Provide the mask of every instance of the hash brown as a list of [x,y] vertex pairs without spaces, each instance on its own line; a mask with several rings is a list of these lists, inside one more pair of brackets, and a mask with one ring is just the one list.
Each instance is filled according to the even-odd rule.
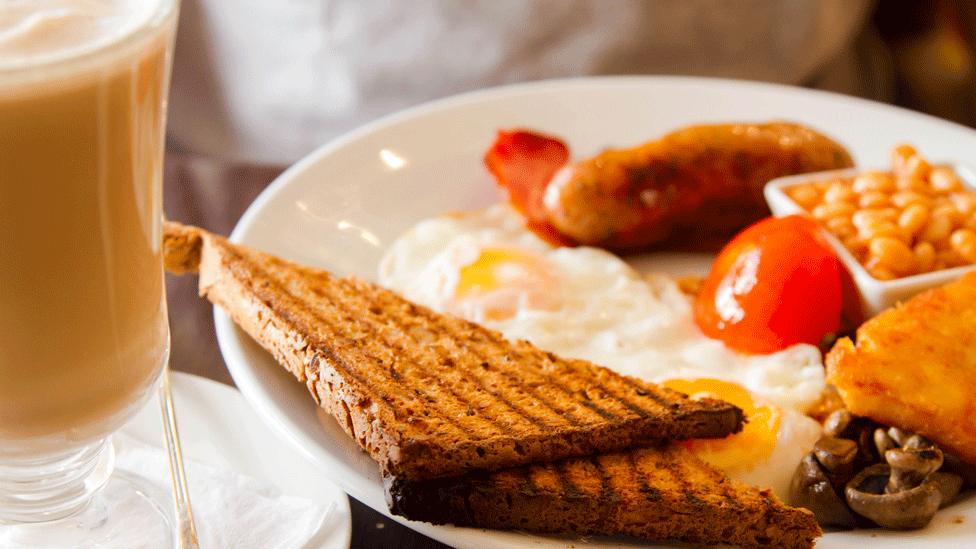
[[853,414],[868,417],[878,422],[922,434],[967,462],[976,464],[976,272],[970,272],[957,281],[925,292],[867,321],[857,331],[856,344],[848,338],[840,339],[826,357],[828,381],[837,387],[847,407]]

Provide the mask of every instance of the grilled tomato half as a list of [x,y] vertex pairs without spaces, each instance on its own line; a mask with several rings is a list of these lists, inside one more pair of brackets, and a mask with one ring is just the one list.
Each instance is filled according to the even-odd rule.
[[716,259],[695,301],[695,321],[706,335],[721,340],[731,348],[748,353],[772,353],[798,343],[818,344],[826,334],[836,332],[840,326],[843,301],[843,267],[814,221],[800,215],[780,218],[766,218],[746,228],[729,242]]

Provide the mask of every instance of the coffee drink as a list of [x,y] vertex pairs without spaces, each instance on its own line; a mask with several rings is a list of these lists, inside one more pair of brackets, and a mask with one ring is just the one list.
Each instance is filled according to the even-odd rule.
[[103,437],[118,427],[150,391],[167,357],[168,335],[161,256],[161,181],[165,124],[165,103],[174,20],[161,0],[14,0],[0,3],[0,455],[36,454],[42,446],[61,448]]

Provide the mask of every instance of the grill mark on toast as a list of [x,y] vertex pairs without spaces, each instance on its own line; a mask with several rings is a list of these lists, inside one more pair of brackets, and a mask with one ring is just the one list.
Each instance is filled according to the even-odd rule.
[[552,464],[552,470],[557,477],[564,497],[571,498],[577,498],[584,497],[585,494],[572,482],[567,469],[567,462],[563,461]]
[[[579,399],[577,392],[572,389],[561,382],[555,375],[547,373],[536,366],[530,366],[529,370],[535,374],[553,385],[577,403],[582,405],[591,410],[604,419],[610,421],[620,421],[622,418],[614,413],[605,409],[587,398]],[[556,362],[555,357],[552,353],[546,353],[548,359],[552,362]],[[512,351],[521,359],[525,355],[520,351],[513,349]],[[534,360],[518,360],[518,362],[532,365]]]
[[[551,428],[545,417],[540,418],[508,399],[502,390],[495,390],[484,385],[488,380],[474,374],[478,367],[463,358],[472,355],[477,358],[473,361],[479,365],[486,362],[484,355],[477,350],[459,345],[458,341],[464,339],[457,334],[456,328],[446,321],[444,315],[435,315],[425,309],[409,307],[410,313],[401,318],[401,325],[395,328],[419,345],[428,344],[418,340],[413,328],[425,329],[421,319],[433,325],[435,330],[451,335],[439,338],[436,344],[455,352],[462,357],[462,364],[455,370],[459,375],[495,398],[522,418],[530,422],[542,431]],[[554,418],[575,427],[583,426],[569,414],[558,411],[537,395],[532,387],[522,384],[523,382],[510,373],[499,369],[491,369],[491,373],[508,381],[503,387],[510,388],[514,394],[531,396],[534,401],[552,412]],[[454,360],[451,356],[447,360]]]
[[528,496],[535,496],[539,494],[540,489],[533,479],[532,471],[541,466],[535,465],[531,465],[531,466],[509,469],[508,473],[517,477],[518,479],[518,486],[517,491],[522,494]]
[[[497,398],[512,410],[523,416],[541,429],[550,428],[544,419],[539,419],[523,410],[518,406],[511,402],[499,391],[495,391],[486,387],[481,377],[473,374],[480,366],[483,371],[488,369],[483,367],[490,363],[482,352],[467,346],[458,345],[459,338],[442,338],[439,344],[447,343],[453,350],[462,356],[473,356],[478,365],[462,365],[460,374]],[[583,426],[581,422],[568,413],[558,411],[545,400],[537,395],[534,388],[525,384],[509,372],[499,369],[489,370],[496,377],[502,377],[508,382],[504,386],[509,387],[517,393],[531,396],[533,400],[551,412],[554,417],[574,427]],[[408,316],[411,327],[420,325],[418,318],[422,316],[429,322],[442,329],[453,334],[454,330],[444,321],[444,317],[440,315],[436,316],[427,311],[415,309],[417,314]],[[411,330],[409,336],[413,338]]]
[[[303,330],[307,337],[317,344],[318,352],[331,362],[334,367],[340,370],[358,383],[357,389],[363,392],[367,397],[377,397],[385,402],[389,402],[388,396],[370,386],[358,369],[353,367],[344,359],[335,353],[329,345],[324,345],[315,331],[302,326]],[[264,281],[264,286],[249,284],[248,287],[262,303],[271,303],[277,301],[277,295],[285,295],[291,300],[297,300],[262,268],[253,264],[252,269],[258,271]],[[296,318],[291,314],[290,307],[271,307],[287,322],[300,327],[303,324],[300,319]],[[303,305],[300,306],[316,317],[320,318],[318,314]],[[239,261],[245,260],[234,252],[232,259]],[[273,285],[275,289],[268,288]]]
[[662,500],[662,495],[656,487],[651,486],[645,473],[640,468],[637,462],[636,452],[627,452],[628,467],[633,471],[633,476],[638,485],[638,491],[649,501],[656,502]]
[[[615,414],[586,399],[579,400],[575,392],[560,382],[555,376],[535,368],[533,373],[555,387],[575,401],[591,410],[605,420],[614,421],[619,421],[621,418]],[[429,309],[418,307],[408,302],[407,307],[412,318],[422,317],[427,321],[446,331],[453,333],[457,331],[455,326],[451,325],[444,315],[436,314]],[[479,337],[473,337],[465,338],[468,348],[475,346],[480,348],[491,343],[485,339],[484,334],[480,332]],[[494,371],[513,381],[522,382],[511,374],[502,370],[494,369]],[[545,406],[551,408],[546,401],[540,398],[532,390],[532,396]],[[556,362],[556,357],[551,353],[544,353],[550,361]],[[534,360],[524,360],[525,364],[529,365],[533,364]],[[484,355],[479,353],[480,357],[484,363]],[[472,323],[462,320],[467,326]],[[517,352],[518,356],[523,356],[522,352]],[[558,415],[564,414],[552,410]],[[382,296],[388,299],[389,295]]]
[[672,461],[667,461],[659,468],[668,472],[673,480],[679,485],[679,493],[683,494],[685,501],[690,505],[697,508],[703,506],[705,502],[696,496],[697,487],[692,485],[688,480],[685,473],[678,464]]
[[[375,314],[371,311],[361,318],[370,327],[371,333],[380,334],[386,344],[412,356],[424,359],[424,355],[417,352],[415,348],[435,349],[443,346],[433,345],[418,339],[412,330],[405,330],[402,326],[386,324],[369,318],[369,314]],[[511,409],[521,419],[527,420],[538,427],[541,431],[548,427],[545,423],[531,416],[506,399],[486,387],[478,380],[471,377],[463,367],[456,369],[459,375]],[[507,434],[514,435],[514,431],[495,417],[485,414],[479,414],[478,418]],[[473,409],[472,403],[465,397],[454,390],[450,385],[441,383],[435,378],[436,385],[446,390],[468,409]],[[432,364],[443,368],[445,361],[453,361],[452,357],[444,353],[438,353],[438,361],[417,360],[417,363]],[[396,337],[388,333],[392,328],[410,339],[417,347],[403,346]],[[349,288],[343,288],[343,294],[359,297],[354,287],[350,293]]]
[[[570,425],[574,427],[579,427],[587,425],[570,411],[566,411],[558,410],[546,400],[539,396],[535,387],[531,385],[525,385],[521,388],[533,398],[535,402],[549,410],[556,417],[563,420]],[[523,381],[506,371],[497,369],[492,370],[512,384],[517,384]],[[484,354],[476,350],[472,349],[471,351],[478,361],[481,368],[485,369],[490,363],[486,358]],[[573,395],[567,389],[557,382],[546,380],[569,396]],[[617,419],[611,414],[609,418],[601,415],[605,419]]]
[[[346,340],[345,346],[352,347],[349,342],[355,342],[347,334],[341,325],[334,323],[314,307],[310,307],[300,302],[298,307],[317,320],[338,338]],[[351,373],[348,362],[340,357],[333,349],[336,342],[323,341],[317,332],[307,327],[303,331],[315,342],[317,347],[335,359],[335,364],[344,364],[343,370]],[[460,432],[469,436],[476,436],[475,432],[467,426],[461,424],[437,406],[432,405],[428,402],[425,409],[431,409],[438,418],[443,420]],[[370,372],[376,374],[382,372],[396,384],[407,386],[411,394],[417,395],[416,391],[417,387],[412,384],[393,377],[387,368],[371,368]],[[260,267],[254,266],[270,283],[280,287],[280,293],[294,299],[292,293],[282,287]],[[355,351],[368,358],[381,363],[385,362],[383,358],[369,353],[357,346]],[[288,313],[288,308],[284,307],[279,313],[294,324],[301,325],[300,321]],[[319,302],[326,305],[336,313],[343,312],[331,300],[323,299]],[[363,386],[363,391],[369,395],[372,389],[365,389],[370,383],[359,376],[353,375]],[[383,401],[390,404],[390,399],[384,395]],[[265,300],[268,296],[258,296]],[[270,297],[274,297],[273,291]]]
[[[524,382],[511,373],[502,369],[492,368],[492,373],[505,379],[513,386],[528,394],[539,404],[548,409],[557,417],[564,420],[572,426],[581,426],[585,424],[571,413],[557,410],[545,399],[541,398],[530,384],[517,387]],[[409,318],[416,319],[422,318],[442,330],[453,333],[457,331],[454,326],[450,325],[444,316],[435,314],[431,311],[411,306]],[[462,354],[468,352],[476,356],[479,366],[490,363],[483,352],[473,339],[465,341],[465,345],[458,345],[458,338],[450,338],[451,346]],[[536,373],[537,377],[541,379],[575,400],[575,394],[552,376],[547,376]],[[584,401],[580,403],[592,410],[604,419],[614,421],[620,418],[590,402]],[[418,324],[419,320],[413,320],[414,325]]]
[[[576,394],[553,376],[540,372],[534,372],[526,367],[525,372],[534,374],[538,378],[563,393],[575,402],[588,408],[605,420],[612,421],[619,421],[619,417],[612,413],[587,400],[578,400]],[[535,388],[530,385],[526,385],[522,388],[529,393],[535,400],[558,416],[563,417],[572,425],[584,425],[590,422],[585,423],[570,412],[565,412],[557,410],[544,399],[538,395]],[[478,359],[479,365],[490,364],[482,349],[483,344],[472,340],[466,343],[467,349]],[[514,384],[519,384],[524,382],[505,369],[493,368],[492,371]]]
[[[642,419],[655,415],[653,411],[649,411],[631,401],[610,388],[599,383],[594,386],[601,390]],[[662,404],[659,396],[652,391],[636,384],[625,376],[618,376],[618,379],[637,389],[646,394],[640,396],[648,396],[663,409],[667,409],[669,407]],[[587,367],[580,367],[580,361],[572,359],[564,361],[570,365],[573,370],[586,376],[586,372],[580,372],[580,370],[589,370],[588,364]]]
[[[494,390],[487,387],[480,378],[474,376],[463,363],[460,367],[456,368],[458,375],[491,396],[514,412],[521,418],[528,421],[534,425],[542,432],[550,427],[543,419],[538,418],[534,415],[529,413],[521,407],[512,402],[499,391]],[[503,430],[508,429],[503,425],[497,423],[497,418],[492,419],[488,416],[481,415],[486,419]],[[419,344],[421,343],[413,334],[411,330],[405,330],[404,333],[414,342]],[[447,356],[443,360],[453,361],[453,357]],[[439,341],[437,345],[442,345]]]
[[[607,395],[640,418],[645,419],[654,415],[654,414],[631,402],[597,381],[594,376],[588,376],[588,371],[581,374],[593,380],[591,387],[600,390]],[[575,360],[570,359],[561,361],[563,364],[570,365],[573,370],[577,372],[579,371]],[[589,407],[596,404],[585,398],[582,402]],[[514,350],[519,356],[523,356],[523,351],[519,349]],[[623,376],[619,376],[620,379],[627,379]],[[526,362],[531,363],[534,361],[527,361]]]
[[[469,343],[479,346],[490,345],[498,340],[505,341],[501,334],[490,330],[478,332],[476,324],[457,318],[455,323],[450,323],[446,316],[435,313],[429,309],[401,299],[390,291],[379,287],[378,296],[381,300],[404,306],[412,318],[422,317],[450,334],[468,339]],[[613,421],[626,420],[602,408],[585,398],[579,399],[572,390],[556,381],[556,376],[542,370],[538,365],[539,353],[543,353],[578,376],[593,378],[594,371],[600,371],[604,368],[581,361],[558,359],[555,355],[531,348],[532,353],[525,353],[524,349],[531,346],[525,342],[515,342],[510,351],[521,357],[529,356],[528,360],[520,361],[529,367],[521,370],[533,370],[552,384],[557,385],[578,404],[582,404],[605,419]],[[682,405],[692,402],[686,396],[670,391],[661,391],[624,376],[614,376],[614,380],[622,381],[640,396],[649,398],[661,414],[668,415],[676,413],[680,416]],[[601,384],[596,384],[594,388],[602,390],[607,401],[615,402],[641,419],[655,417],[655,413],[634,402],[616,390]],[[470,327],[476,331],[472,333],[464,333],[458,326]],[[355,279],[343,279],[353,285],[359,284],[367,285]],[[675,398],[668,400],[664,395],[673,393]]]
[[[355,303],[359,302],[365,305],[364,312],[369,314],[361,314],[359,319],[368,329],[370,333],[383,340],[386,345],[414,358],[418,364],[433,365],[443,370],[443,361],[451,358],[444,353],[438,353],[438,360],[427,360],[427,356],[418,349],[423,349],[428,352],[439,347],[419,340],[411,330],[405,330],[400,326],[382,323],[372,318],[372,313],[361,292],[357,292],[353,284],[349,284],[347,279],[341,279],[337,285],[344,297]],[[505,399],[500,398],[482,385],[466,375],[463,368],[457,370],[461,376],[481,387],[484,391],[510,407],[518,417],[536,425],[541,430],[546,426],[541,422],[521,411]],[[428,376],[432,383],[439,388],[448,392],[461,404],[463,409],[473,409],[471,401],[456,391],[448,384],[442,383],[436,377]],[[476,416],[505,434],[515,436],[515,430],[500,421],[500,418],[482,413]],[[391,329],[395,329],[409,338],[416,345],[412,346],[404,345],[395,335],[390,333]],[[452,424],[462,425],[458,422],[451,420]]]
[[622,375],[621,378],[624,383],[634,388],[639,396],[646,396],[650,398],[663,408],[669,408],[672,404],[673,401],[670,402],[659,395],[656,391],[650,390],[636,382],[628,376]]
[[[409,393],[422,398],[414,399],[420,401],[418,405],[426,410],[432,411],[436,417],[443,420],[450,425],[466,435],[477,438],[478,434],[474,429],[459,422],[446,411],[429,399],[421,397],[427,392],[421,387],[400,375],[394,376],[389,372],[395,366],[391,364],[389,369],[380,368],[376,371],[384,371],[394,383],[405,386]],[[456,392],[452,387],[441,384],[435,384],[438,388],[446,391],[459,402],[463,403],[465,408],[470,407],[471,403]],[[357,349],[363,356],[378,362],[383,363],[385,359],[369,352],[364,349]],[[334,330],[338,330],[335,325],[323,319],[323,323]],[[504,432],[504,426],[496,425],[494,421],[489,423]],[[369,333],[375,335],[376,331],[368,323]],[[410,353],[413,357],[418,356],[414,353]],[[402,346],[399,350],[406,351]],[[388,339],[383,339],[389,344]]]
[[593,466],[600,478],[600,500],[608,502],[617,501],[620,497],[611,484],[611,477],[604,467],[601,461],[596,456],[592,456],[588,458],[590,464]]

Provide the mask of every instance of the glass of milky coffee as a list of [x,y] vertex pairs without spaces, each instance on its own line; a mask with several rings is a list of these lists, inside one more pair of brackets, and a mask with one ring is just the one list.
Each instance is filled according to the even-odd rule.
[[0,547],[157,546],[171,534],[157,511],[168,508],[148,498],[153,490],[132,476],[112,475],[114,453],[109,436],[143,405],[154,389],[168,355],[169,338],[161,256],[162,176],[167,94],[178,0],[0,0]]

